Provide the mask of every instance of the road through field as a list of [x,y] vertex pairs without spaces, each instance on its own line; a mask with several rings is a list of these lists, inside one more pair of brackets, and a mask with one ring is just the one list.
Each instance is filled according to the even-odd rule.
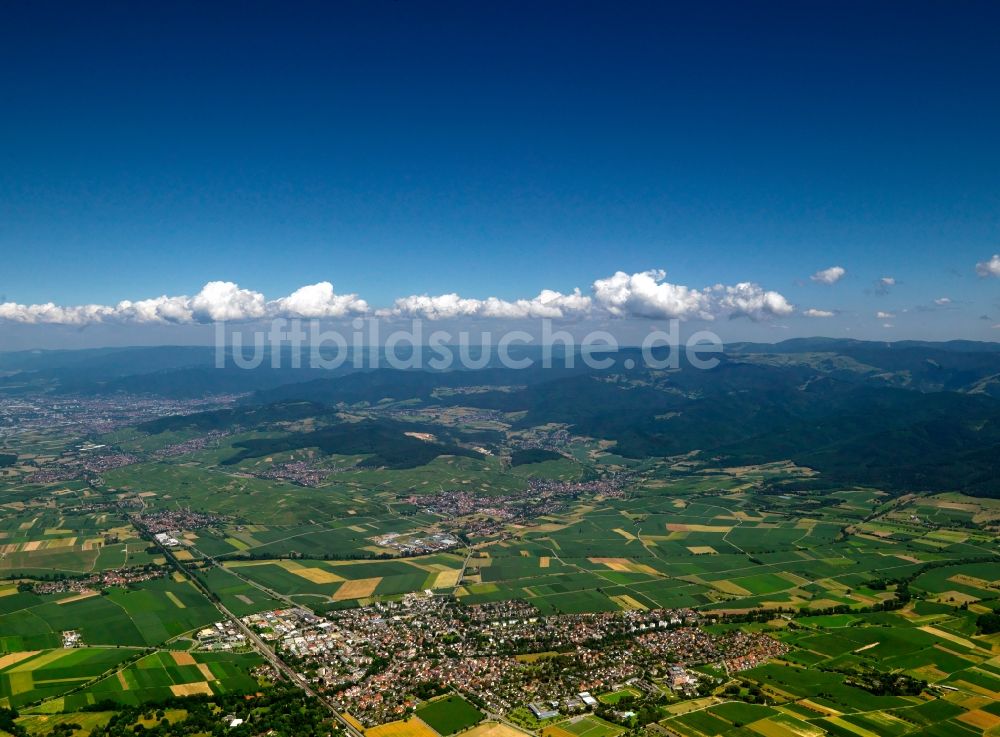
[[198,588],[221,613],[244,634],[255,650],[269,662],[292,683],[327,707],[336,721],[341,725],[350,737],[364,737],[364,734],[342,716],[337,708],[327,699],[313,690],[306,679],[289,666],[253,631],[248,627],[213,595],[201,581],[190,572],[184,564],[175,557],[170,549],[159,543],[143,526],[142,530],[149,535],[175,568]]

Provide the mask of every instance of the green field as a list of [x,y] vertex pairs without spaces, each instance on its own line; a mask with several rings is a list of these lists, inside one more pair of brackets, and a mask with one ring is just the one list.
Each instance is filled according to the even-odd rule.
[[63,708],[69,711],[80,709],[105,700],[128,704],[139,704],[149,701],[161,701],[172,697],[196,694],[219,694],[234,691],[247,691],[257,687],[257,680],[250,675],[250,670],[265,661],[255,654],[195,653],[160,651],[140,659],[120,672],[82,690],[64,697]]
[[599,695],[598,699],[603,703],[611,705],[615,705],[624,699],[637,697],[641,694],[634,689],[626,688]]
[[471,704],[460,696],[452,694],[429,702],[419,707],[416,712],[417,716],[440,734],[446,737],[474,726],[484,719],[484,714]]
[[124,648],[118,649],[81,648],[46,650],[36,653],[20,653],[14,658],[9,656],[6,660],[16,660],[0,670],[0,706],[18,707],[48,698],[55,697],[83,685],[105,673],[113,671],[121,663],[139,655],[141,651]]
[[555,725],[559,730],[563,730],[579,737],[615,737],[626,731],[626,729],[594,716],[589,715],[581,717],[574,717]]
[[111,589],[107,595],[97,595],[77,600],[65,595],[36,596],[32,594],[20,595],[11,603],[18,608],[5,608],[0,620],[0,645],[5,652],[58,646],[63,630],[77,630],[88,645],[154,646],[218,620],[221,616],[212,604],[191,583],[162,578],[141,583],[126,589]]

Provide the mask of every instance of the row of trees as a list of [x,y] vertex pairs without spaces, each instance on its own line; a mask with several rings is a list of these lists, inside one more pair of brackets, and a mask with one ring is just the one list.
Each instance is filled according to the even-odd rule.
[[[107,701],[90,706],[88,710],[100,711],[111,710],[116,712],[106,725],[93,730],[92,737],[133,737],[137,734],[153,737],[185,737],[208,734],[214,737],[239,737],[243,735],[270,734],[276,737],[327,737],[340,729],[332,723],[328,708],[290,684],[279,684],[253,696],[239,693],[210,696],[191,696],[171,698],[152,704],[133,706]],[[171,722],[164,714],[167,709],[184,709],[186,714],[183,719]],[[244,719],[242,726],[230,728],[231,716]]]

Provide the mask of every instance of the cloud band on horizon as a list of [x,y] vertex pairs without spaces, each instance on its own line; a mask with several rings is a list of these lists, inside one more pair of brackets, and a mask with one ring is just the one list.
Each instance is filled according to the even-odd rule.
[[196,296],[163,296],[135,301],[124,300],[113,306],[94,304],[62,307],[53,303],[26,305],[10,302],[0,304],[0,320],[26,324],[50,324],[80,326],[99,323],[156,324],[202,324],[220,321],[246,322],[274,318],[347,318],[363,316],[428,319],[477,318],[523,319],[527,318],[578,319],[589,317],[700,320],[745,317],[754,321],[793,314],[795,308],[778,292],[767,290],[749,281],[729,286],[717,284],[700,289],[667,282],[665,270],[651,270],[631,274],[621,271],[593,282],[590,296],[577,289],[567,293],[546,289],[531,299],[464,298],[455,293],[436,295],[412,295],[396,299],[391,307],[373,310],[358,294],[337,294],[329,281],[304,286],[287,296],[268,301],[262,293],[242,288],[233,282],[211,281]]

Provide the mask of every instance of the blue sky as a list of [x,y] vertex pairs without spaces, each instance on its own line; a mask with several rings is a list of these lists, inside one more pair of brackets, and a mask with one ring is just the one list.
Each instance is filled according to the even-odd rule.
[[[592,295],[594,280],[663,268],[662,282],[695,288],[751,282],[783,296],[793,311],[738,320],[747,335],[822,334],[868,337],[1000,337],[1000,280],[975,272],[1000,250],[1000,47],[996,42],[1000,5],[991,2],[637,3],[373,3],[6,3],[0,11],[0,303],[69,306],[198,294],[208,281],[232,282],[276,301],[305,285],[331,281],[337,294],[355,294],[374,311],[411,295],[457,294],[468,298],[531,299],[544,289]],[[809,277],[833,265],[847,272],[829,285]],[[875,281],[888,275],[897,283],[879,290]],[[139,338],[134,320],[120,329]],[[808,309],[835,314],[808,319]]]

